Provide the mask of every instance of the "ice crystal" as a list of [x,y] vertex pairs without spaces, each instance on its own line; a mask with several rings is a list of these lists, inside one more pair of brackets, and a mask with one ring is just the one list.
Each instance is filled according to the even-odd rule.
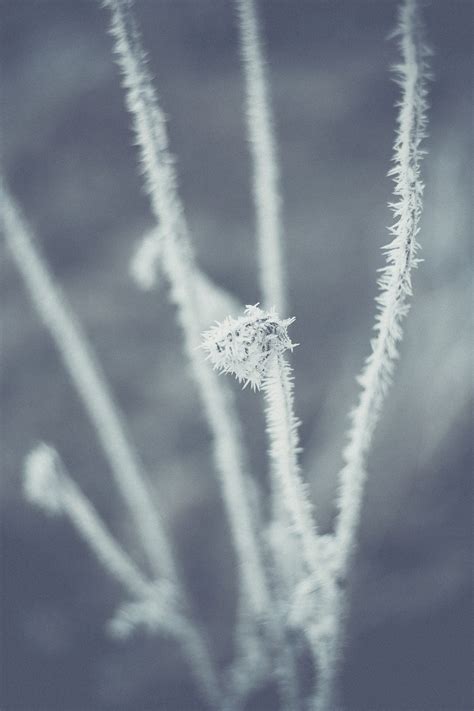
[[236,319],[230,316],[204,333],[202,348],[208,353],[208,357],[215,368],[222,373],[233,373],[240,382],[244,382],[244,387],[250,384],[253,389],[260,389],[272,355],[279,355],[288,350],[292,350],[297,344],[292,343],[287,333],[288,326],[294,322],[295,318],[280,319],[274,309],[267,311],[263,310],[257,305],[247,305],[243,316]]

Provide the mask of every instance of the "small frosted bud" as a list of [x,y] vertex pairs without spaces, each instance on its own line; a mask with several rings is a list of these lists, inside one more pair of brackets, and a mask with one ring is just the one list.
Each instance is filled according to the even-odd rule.
[[160,238],[155,229],[146,235],[140,243],[130,263],[130,273],[137,286],[143,290],[148,291],[155,287],[157,279],[158,264],[161,254],[161,247]]
[[107,629],[110,635],[117,639],[125,639],[132,635],[136,630],[141,628],[151,633],[159,631],[164,632],[169,632],[177,629],[180,622],[182,611],[182,603],[175,588],[168,581],[161,581],[150,588],[149,594],[144,596],[142,600],[126,603],[120,606],[113,617],[107,624]]
[[24,469],[23,491],[26,498],[30,503],[41,508],[49,514],[58,514],[62,511],[60,469],[60,459],[55,449],[43,443],[29,453],[25,460]]
[[271,356],[280,354],[287,350],[292,350],[297,344],[292,343],[287,333],[287,328],[295,319],[280,319],[274,310],[266,311],[261,309],[256,305],[246,307],[244,316],[236,319],[229,317],[203,334],[203,342],[202,347],[207,353],[214,367],[222,373],[233,373],[240,382],[244,382],[244,387],[250,383],[253,389],[260,389]]

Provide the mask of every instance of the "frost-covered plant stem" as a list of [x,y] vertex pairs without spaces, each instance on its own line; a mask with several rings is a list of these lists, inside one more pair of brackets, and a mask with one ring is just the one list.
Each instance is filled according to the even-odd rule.
[[155,575],[163,575],[171,579],[175,578],[175,568],[167,538],[160,519],[151,502],[151,497],[143,476],[143,467],[127,436],[118,408],[109,390],[106,380],[82,330],[37,248],[34,237],[21,212],[4,184],[0,180],[1,214],[1,224],[7,246],[29,293],[34,307],[51,335],[80,398],[94,426],[121,495],[132,516],[143,546]]
[[[301,578],[296,583],[296,591],[307,587],[302,603],[305,609],[297,626],[301,628],[307,638],[317,674],[317,697],[331,699],[332,679],[331,656],[334,650],[331,643],[336,620],[337,601],[333,578],[322,555],[322,537],[317,534],[313,511],[308,492],[302,479],[297,459],[298,447],[297,421],[294,414],[293,397],[293,379],[291,367],[282,354],[276,354],[271,357],[262,386],[266,402],[267,431],[269,436],[274,490],[281,498],[282,503],[286,510],[286,517],[291,527],[290,531],[296,538],[301,548],[293,552],[300,556],[304,567]],[[315,701],[315,711],[327,711],[329,707],[321,706]],[[294,601],[293,605],[298,614],[298,602]]]
[[53,515],[66,515],[76,530],[106,571],[125,588],[129,595],[139,598],[146,595],[149,589],[149,583],[126,553],[107,530],[95,509],[68,474],[57,452],[50,446],[43,443],[30,452],[25,461],[24,476],[24,489],[26,498],[33,504]]
[[[196,277],[198,271],[182,207],[177,190],[177,179],[169,149],[165,121],[148,70],[139,32],[131,10],[131,3],[124,0],[105,0],[112,13],[112,34],[115,40],[115,48],[124,77],[127,106],[132,115],[152,208],[160,229],[155,233],[161,240],[159,247],[163,269],[170,283],[172,299],[177,306],[187,354],[214,440],[214,457],[220,477],[223,498],[235,547],[244,594],[254,617],[266,623],[265,627],[271,646],[275,649],[285,644],[284,634],[272,616],[272,601],[263,565],[262,554],[249,494],[240,426],[232,393],[202,359],[196,349],[200,342],[202,318],[200,303],[200,282]],[[291,679],[288,679],[283,694],[291,693]]]
[[[417,266],[417,237],[422,207],[423,184],[420,175],[420,163],[423,153],[420,147],[426,129],[426,81],[428,77],[427,57],[428,51],[422,42],[421,25],[416,0],[404,0],[400,8],[399,21],[395,34],[399,39],[402,61],[395,68],[402,95],[399,103],[398,126],[394,148],[394,165],[388,174],[394,177],[396,202],[390,205],[396,221],[390,230],[394,240],[386,246],[387,262],[379,282],[378,310],[375,326],[376,336],[371,342],[372,350],[358,379],[361,389],[358,402],[351,415],[352,424],[348,436],[349,442],[344,451],[345,464],[339,476],[340,484],[335,535],[335,548],[332,564],[334,577],[340,581],[347,577],[360,519],[363,491],[367,473],[367,458],[398,355],[397,344],[402,338],[402,321],[409,311],[408,297],[412,295],[411,270]],[[336,623],[326,641],[326,649],[323,681],[314,700],[315,711],[331,711],[334,707],[334,693],[340,660],[340,647],[347,603],[342,593],[329,598],[327,605],[329,615]]]
[[[238,313],[243,308],[235,296],[217,284],[201,269],[197,268],[193,275],[194,279],[194,289],[196,300],[196,306],[199,313],[201,328],[205,329],[210,322],[221,319],[230,313]],[[156,227],[143,235],[130,262],[130,274],[136,285],[143,291],[149,291],[156,288],[159,282],[158,277],[161,266],[161,236],[154,233],[160,229]]]
[[177,584],[172,582],[163,586],[160,582],[147,580],[108,530],[95,509],[68,474],[57,452],[50,446],[42,443],[29,454],[25,461],[24,490],[26,498],[34,505],[41,507],[47,514],[66,516],[104,569],[123,586],[129,596],[143,604],[152,599],[159,608],[167,604],[165,597],[160,600],[163,589],[172,591],[172,599],[176,604],[163,612],[163,628],[181,644],[197,683],[207,697],[212,707],[220,708],[216,674],[200,634],[188,617],[183,596]]
[[195,282],[196,263],[177,187],[177,178],[169,148],[165,120],[148,69],[140,35],[132,10],[132,3],[127,0],[105,0],[103,4],[110,8],[112,17],[111,32],[115,41],[115,49],[123,76],[127,106],[132,116],[144,174],[153,212],[160,226],[161,248],[163,266],[171,287],[171,297],[177,307],[184,338],[185,348],[214,439],[214,454],[240,570],[252,608],[257,615],[264,616],[268,609],[269,596],[243,470],[245,466],[239,424],[231,391],[216,381],[217,377],[202,359],[196,349],[200,343],[200,321]]
[[247,129],[253,167],[253,192],[256,214],[256,224],[262,297],[266,309],[273,307],[281,314],[287,311],[286,287],[283,267],[282,240],[281,199],[279,192],[279,175],[276,144],[262,44],[259,34],[258,19],[254,0],[236,0],[240,24],[240,44],[244,70]]
[[279,497],[291,523],[291,531],[299,543],[303,565],[298,585],[303,591],[305,610],[303,624],[297,623],[306,633],[316,665],[320,664],[318,644],[321,627],[320,610],[317,597],[326,584],[325,571],[320,554],[321,537],[317,536],[310,501],[300,474],[297,460],[298,448],[297,422],[293,405],[293,386],[291,370],[283,355],[286,350],[292,350],[294,346],[287,334],[287,328],[295,319],[281,320],[274,310],[265,312],[256,305],[247,307],[243,316],[237,318],[229,317],[203,334],[203,347],[215,369],[222,373],[232,373],[245,386],[249,383],[253,389],[262,389],[267,403],[266,412],[274,490]]
[[288,513],[294,533],[300,541],[302,557],[310,574],[318,570],[317,547],[317,537],[312,508],[306,487],[302,480],[297,459],[298,447],[298,422],[294,414],[293,397],[293,380],[291,368],[282,354],[275,354],[270,359],[262,386],[266,402],[266,419],[270,445],[269,451],[274,479]]
[[[240,47],[245,87],[246,124],[252,167],[252,192],[256,217],[256,233],[259,269],[260,290],[265,308],[273,308],[280,314],[285,314],[287,310],[286,278],[284,273],[283,232],[279,184],[280,180],[276,140],[271,107],[269,84],[255,0],[236,0],[239,22]],[[279,530],[280,537],[278,552],[271,547],[274,568],[282,568],[284,557],[297,555],[294,546],[295,542],[290,531],[290,523],[287,510],[280,504],[283,499],[273,484],[271,509],[272,527]],[[279,582],[273,596],[287,599],[291,591],[283,588],[284,572],[276,576]]]
[[[10,252],[30,294],[33,303],[41,319],[50,332],[75,387],[96,429],[97,435],[107,457],[119,489],[132,515],[145,551],[148,555],[154,576],[163,576],[176,584],[184,601],[185,595],[178,582],[178,578],[170,547],[160,519],[152,506],[150,495],[143,480],[141,465],[125,433],[124,427],[103,375],[79,326],[35,245],[33,236],[18,208],[3,183],[0,183],[2,229]],[[219,693],[216,673],[205,642],[198,630],[189,623],[182,642],[197,680],[212,707],[219,707]],[[95,522],[90,510],[82,505],[82,521]],[[123,574],[125,566],[120,565],[119,558],[115,555],[116,573],[120,567]]]
[[385,248],[387,261],[379,281],[380,293],[377,298],[378,310],[375,326],[376,336],[371,342],[372,351],[358,379],[361,389],[358,402],[351,415],[352,424],[348,436],[349,441],[344,453],[345,465],[340,474],[340,488],[336,528],[337,550],[336,556],[338,570],[345,571],[353,548],[359,522],[363,489],[367,474],[366,463],[375,430],[398,355],[397,344],[402,338],[402,321],[409,309],[408,298],[412,294],[411,271],[417,264],[417,237],[422,206],[423,185],[420,175],[420,162],[423,154],[420,144],[425,135],[426,109],[427,50],[422,41],[420,22],[416,0],[403,0],[397,30],[402,58],[401,63],[395,67],[397,83],[401,86],[401,98],[399,104],[398,127],[394,148],[394,165],[388,174],[393,176],[395,184],[394,192],[396,200],[391,206],[396,221],[390,229],[393,239]]

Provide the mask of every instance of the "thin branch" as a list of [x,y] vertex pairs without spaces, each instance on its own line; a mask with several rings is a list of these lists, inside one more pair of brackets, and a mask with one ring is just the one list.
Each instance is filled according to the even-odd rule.
[[140,599],[150,594],[150,583],[108,531],[94,508],[67,473],[57,451],[48,445],[42,443],[29,453],[25,460],[23,485],[25,496],[30,503],[55,516],[66,515],[81,537],[86,543],[101,565],[111,576],[121,584],[132,598]]
[[294,533],[301,546],[300,556],[306,568],[294,591],[293,610],[293,622],[296,628],[302,630],[307,639],[317,675],[317,687],[311,703],[316,711],[328,711],[336,707],[330,705],[333,700],[333,674],[337,650],[336,642],[340,615],[340,597],[332,566],[334,541],[332,536],[322,536],[317,534],[309,493],[301,477],[297,461],[298,443],[297,431],[298,423],[293,412],[293,379],[291,367],[281,353],[272,357],[269,363],[263,386],[266,402],[267,429],[270,440],[270,452],[276,481]]
[[237,0],[237,5],[239,17],[240,43],[245,82],[247,129],[253,168],[253,194],[256,213],[256,227],[259,255],[260,277],[263,302],[267,309],[275,308],[278,313],[283,314],[287,311],[287,299],[283,265],[284,261],[282,242],[283,229],[282,225],[277,148],[269,95],[268,81],[254,0]]
[[303,564],[298,586],[304,586],[311,582],[304,596],[305,604],[310,609],[301,626],[306,633],[316,664],[319,658],[319,650],[315,640],[319,638],[314,631],[316,626],[320,625],[318,602],[318,593],[324,582],[325,571],[320,554],[321,544],[317,533],[311,505],[298,465],[298,422],[294,415],[292,378],[290,366],[286,362],[283,355],[286,350],[292,350],[295,346],[288,337],[287,328],[295,319],[280,320],[275,311],[267,312],[255,306],[248,306],[243,316],[237,319],[229,317],[203,334],[203,347],[215,369],[222,373],[232,373],[245,386],[249,383],[254,390],[262,388],[267,404],[266,413],[274,491],[281,497],[282,506],[287,512],[293,534],[300,544]]
[[[378,283],[381,292],[377,298],[378,309],[374,328],[377,334],[371,341],[372,350],[358,379],[361,389],[358,402],[351,414],[351,426],[348,436],[349,442],[344,451],[345,464],[339,476],[338,512],[334,539],[335,549],[331,560],[333,581],[343,581],[347,576],[359,526],[364,485],[367,477],[367,460],[398,355],[398,343],[402,337],[402,322],[409,309],[408,297],[412,294],[411,271],[419,262],[416,256],[418,245],[416,240],[422,207],[423,184],[420,175],[420,164],[423,152],[420,147],[426,128],[426,81],[429,75],[426,58],[429,53],[421,38],[421,21],[418,14],[417,0],[404,0],[400,8],[398,25],[395,34],[398,38],[403,61],[395,67],[397,82],[401,88],[394,153],[394,166],[388,174],[394,177],[396,202],[390,205],[396,220],[390,231],[394,239],[385,247],[387,262]],[[314,701],[314,711],[329,711],[334,708],[337,678],[339,671],[344,618],[347,613],[347,600],[342,591],[333,586],[332,593],[323,601],[325,616],[332,625],[319,646],[321,652],[320,669],[322,673]]]
[[[277,143],[271,105],[268,75],[264,57],[264,49],[259,27],[258,15],[255,0],[236,0],[239,19],[240,45],[245,85],[246,123],[252,166],[253,197],[256,216],[256,231],[258,251],[260,288],[265,309],[273,308],[282,315],[287,311],[287,292],[284,265],[283,232]],[[283,504],[281,485],[273,480],[271,514],[276,527],[280,528],[280,547],[277,553],[270,545],[270,550],[278,584],[274,593],[274,606],[279,609],[285,606],[284,598],[293,593],[287,586],[284,590],[285,570],[285,556],[294,552],[299,559],[301,554],[294,549],[295,540],[291,533],[291,516]],[[290,669],[294,663],[293,654],[288,654],[282,664]],[[293,690],[293,699],[297,697],[297,692]]]
[[429,53],[422,40],[422,30],[416,0],[404,0],[400,9],[398,26],[394,35],[399,37],[402,60],[395,68],[402,95],[399,103],[398,126],[394,148],[394,166],[388,174],[394,177],[396,202],[390,205],[396,220],[390,231],[394,239],[385,247],[387,263],[378,282],[380,290],[375,326],[376,336],[371,342],[372,351],[358,379],[361,389],[358,402],[351,415],[352,424],[348,436],[349,442],[344,452],[345,465],[339,475],[338,513],[334,540],[335,548],[332,560],[333,593],[324,602],[325,616],[332,625],[320,646],[322,676],[314,701],[314,711],[329,711],[334,708],[336,685],[341,655],[342,634],[347,607],[346,596],[334,586],[335,581],[346,579],[359,525],[364,486],[367,476],[367,460],[398,355],[398,344],[402,337],[402,322],[409,309],[408,298],[412,295],[411,270],[417,266],[417,237],[422,207],[423,184],[420,175],[420,164],[423,152],[420,147],[426,128],[426,81],[429,75],[426,58]]
[[131,513],[143,546],[155,574],[175,579],[176,573],[170,547],[161,520],[151,502],[152,498],[144,479],[143,468],[125,430],[121,415],[107,384],[105,377],[90,347],[86,337],[49,270],[36,245],[36,241],[20,210],[4,184],[0,181],[0,192],[2,207],[1,224],[9,251],[30,295],[33,306],[52,337],[60,355],[86,411],[95,427],[96,433],[110,465],[112,473],[124,501]]
[[390,230],[394,240],[385,247],[387,262],[379,282],[378,310],[374,328],[377,335],[371,342],[372,350],[358,379],[361,386],[359,400],[351,415],[352,424],[348,436],[349,442],[344,452],[345,465],[340,474],[340,487],[336,528],[337,548],[337,567],[345,572],[353,547],[359,523],[362,495],[367,474],[366,469],[367,458],[398,355],[397,343],[402,339],[402,322],[409,309],[408,299],[412,294],[411,271],[420,261],[416,258],[419,223],[422,207],[423,184],[420,175],[420,162],[424,151],[419,147],[426,130],[426,81],[428,77],[427,58],[428,51],[422,41],[420,22],[416,0],[405,0],[401,6],[397,31],[403,61],[395,67],[397,83],[401,86],[401,99],[399,104],[398,127],[394,148],[394,165],[389,173],[395,181],[394,191],[396,202],[390,205],[396,221]]
[[187,604],[178,583],[165,580],[151,582],[145,578],[107,529],[96,510],[68,474],[56,450],[42,443],[29,454],[25,461],[24,480],[24,492],[28,501],[52,515],[66,515],[76,530],[104,569],[125,588],[134,601],[122,607],[121,611],[108,626],[118,636],[125,636],[138,624],[144,624],[148,629],[167,633],[180,642],[188,659],[191,671],[213,707],[220,708],[216,674],[201,635],[189,618],[186,609]]
[[244,456],[238,419],[232,392],[217,382],[217,377],[203,360],[196,349],[199,345],[201,328],[196,281],[193,276],[196,272],[196,265],[182,206],[177,189],[177,178],[169,148],[165,119],[147,66],[140,33],[132,12],[132,3],[127,0],[106,0],[103,4],[110,8],[112,19],[111,32],[114,39],[118,63],[122,71],[127,107],[131,114],[152,209],[159,226],[163,267],[171,287],[171,298],[177,306],[179,319],[183,332],[185,348],[214,439],[214,454],[239,566],[253,610],[258,616],[265,616],[269,606],[269,596],[261,558],[261,553],[246,488]]
[[291,367],[282,355],[271,358],[262,386],[266,402],[267,431],[270,443],[270,455],[276,486],[279,490],[291,522],[293,531],[301,545],[301,553],[309,574],[317,572],[319,568],[317,536],[312,506],[307,488],[302,479],[297,459],[297,454],[299,450],[297,429],[299,424],[294,414],[293,393],[293,379]]

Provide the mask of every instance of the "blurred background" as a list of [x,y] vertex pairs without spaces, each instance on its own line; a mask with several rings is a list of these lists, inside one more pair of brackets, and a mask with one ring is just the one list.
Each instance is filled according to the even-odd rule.
[[[139,292],[129,276],[129,261],[142,235],[154,224],[143,193],[117,69],[112,59],[107,13],[91,0],[5,0],[1,2],[2,159],[9,185],[34,228],[43,251],[98,355],[143,461],[199,613],[221,666],[231,661],[236,597],[235,561],[210,452],[210,437],[181,348],[181,336],[163,283],[150,293]],[[394,383],[375,438],[351,594],[351,613],[342,682],[347,711],[468,711],[473,703],[470,670],[472,647],[472,411],[470,282],[472,269],[472,55],[473,3],[469,0],[432,0],[423,4],[428,38],[434,49],[427,155],[423,165],[426,198],[420,236],[424,261],[414,276],[414,295]],[[377,269],[384,262],[379,247],[387,242],[392,184],[389,177],[398,91],[388,71],[399,55],[389,35],[395,24],[397,3],[390,0],[267,0],[258,4],[265,41],[281,166],[287,264],[294,324],[291,335],[300,345],[294,352],[297,412],[302,421],[303,464],[323,529],[331,530],[334,492],[348,414],[357,396],[355,377],[367,354],[373,319]],[[122,644],[109,640],[103,627],[123,598],[66,521],[49,519],[26,504],[20,491],[23,456],[41,439],[57,446],[70,472],[129,552],[140,562],[138,544],[93,431],[47,332],[41,324],[1,241],[2,435],[1,561],[2,613],[1,708],[6,711],[200,711],[200,702],[175,644],[141,634]],[[244,303],[259,302],[249,155],[246,142],[236,12],[231,0],[140,0],[137,13],[165,112],[188,219],[201,268]],[[255,479],[267,488],[266,444],[259,396],[236,387]],[[264,695],[248,707],[258,710],[274,709],[275,700]]]

